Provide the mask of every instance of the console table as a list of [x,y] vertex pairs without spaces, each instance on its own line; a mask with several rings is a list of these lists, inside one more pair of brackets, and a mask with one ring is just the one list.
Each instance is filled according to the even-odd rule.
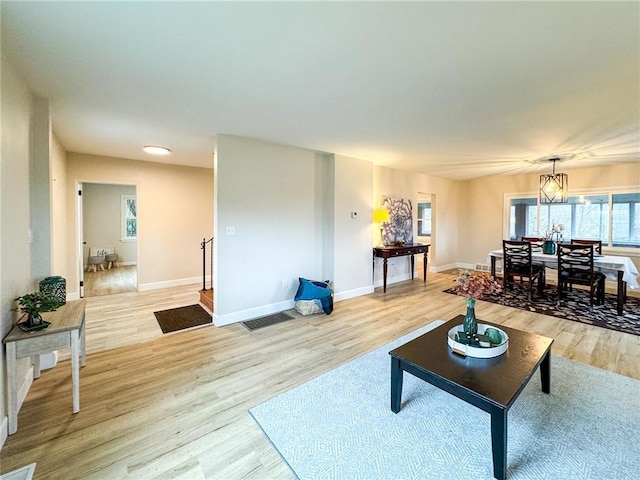
[[389,246],[373,247],[373,260],[374,272],[375,270],[375,258],[378,257],[383,259],[383,291],[386,292],[387,284],[387,263],[389,258],[404,256],[410,256],[411,276],[412,280],[414,277],[414,255],[419,254],[423,254],[423,281],[426,282],[427,272],[427,257],[430,244],[413,243],[400,246]]
[[86,365],[85,331],[85,310],[86,300],[81,300],[68,302],[55,311],[42,314],[43,320],[50,322],[49,327],[40,331],[30,332],[24,332],[16,324],[3,340],[6,345],[7,371],[8,377],[8,406],[9,434],[13,434],[17,431],[18,397],[17,361],[21,358],[31,357],[34,370],[34,378],[38,378],[40,374],[40,353],[47,353],[64,348],[71,348],[71,362],[73,405],[73,413],[77,413],[80,409],[79,396],[79,364]]

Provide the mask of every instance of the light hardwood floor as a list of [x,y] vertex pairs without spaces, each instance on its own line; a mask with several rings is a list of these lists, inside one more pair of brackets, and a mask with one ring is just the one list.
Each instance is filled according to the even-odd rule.
[[99,269],[95,272],[91,271],[84,272],[84,278],[85,296],[87,297],[116,294],[116,293],[133,292],[137,290],[137,265],[123,265],[121,266],[103,270]]
[[[434,320],[450,318],[465,311],[465,299],[441,292],[454,282],[452,273],[430,274],[426,285],[420,279],[390,286],[385,294],[379,288],[373,294],[336,303],[334,314],[304,317],[252,332],[237,324],[221,328],[212,326],[163,336],[152,320],[154,310],[197,302],[198,286],[89,298],[87,308],[88,362],[81,372],[81,412],[72,415],[71,381],[67,359],[35,381],[20,412],[17,434],[10,436],[0,454],[0,473],[37,461],[35,479],[292,479],[292,474],[247,412],[251,407]],[[481,301],[476,306],[479,318],[555,338],[552,353],[635,378],[640,378],[640,337],[517,310]]]

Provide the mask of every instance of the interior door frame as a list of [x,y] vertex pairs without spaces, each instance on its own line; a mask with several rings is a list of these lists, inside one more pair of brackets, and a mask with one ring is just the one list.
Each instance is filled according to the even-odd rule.
[[84,298],[84,262],[83,258],[84,256],[83,247],[84,243],[83,236],[83,199],[82,195],[83,187],[83,182],[79,181],[76,181],[76,224],[77,262],[79,286],[79,297]]
[[428,256],[429,260],[429,269],[432,269],[433,259],[435,258],[436,244],[436,194],[426,192],[418,191],[416,198],[416,240],[418,240],[417,224],[418,204],[421,203],[427,202],[431,203],[431,233],[429,243],[430,244]]
[[[139,187],[137,183],[112,182],[108,182],[97,180],[76,180],[76,238],[77,250],[76,254],[79,285],[79,298],[85,298],[84,279],[84,246],[86,243],[84,240],[84,223],[83,192],[83,185],[88,184],[123,186],[131,186],[135,188],[135,194],[137,199]],[[139,261],[139,238],[140,230],[138,225],[138,240],[136,240],[136,247],[135,252],[137,269],[136,276],[136,283],[135,290],[139,291],[140,266]]]

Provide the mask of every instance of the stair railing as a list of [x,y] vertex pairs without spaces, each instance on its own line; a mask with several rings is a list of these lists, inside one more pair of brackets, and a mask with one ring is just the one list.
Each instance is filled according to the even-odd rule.
[[207,254],[206,249],[206,245],[210,243],[210,288],[213,289],[213,237],[208,240],[203,238],[201,243],[202,257],[202,273],[203,291],[207,290],[206,285],[206,260]]

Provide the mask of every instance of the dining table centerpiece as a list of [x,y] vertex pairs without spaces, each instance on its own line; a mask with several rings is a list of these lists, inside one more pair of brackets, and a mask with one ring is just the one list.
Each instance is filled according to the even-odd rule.
[[463,330],[465,334],[472,335],[477,333],[478,329],[477,321],[475,313],[475,306],[476,300],[481,299],[484,295],[498,293],[502,291],[501,285],[488,272],[472,271],[465,269],[460,269],[459,273],[456,279],[457,286],[452,290],[458,295],[466,297],[467,310],[463,322]]
[[556,244],[562,241],[563,237],[564,225],[562,224],[557,224],[553,223],[549,231],[545,233],[543,247],[543,253],[552,255],[556,253]]

